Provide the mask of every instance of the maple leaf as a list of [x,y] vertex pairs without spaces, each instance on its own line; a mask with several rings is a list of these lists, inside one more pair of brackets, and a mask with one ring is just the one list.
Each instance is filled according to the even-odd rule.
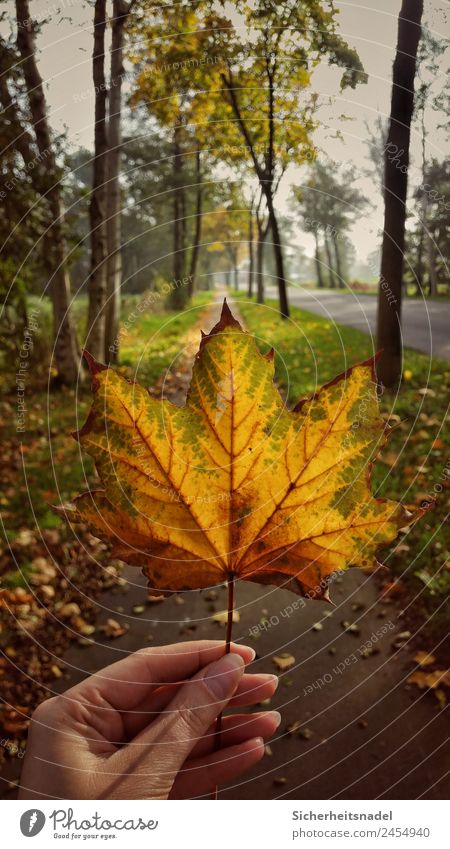
[[411,513],[399,503],[371,496],[370,465],[385,441],[388,428],[380,416],[374,376],[374,359],[353,367],[289,411],[275,386],[273,355],[262,356],[252,336],[244,332],[225,302],[219,323],[201,339],[185,407],[151,397],[146,389],[86,355],[93,379],[94,401],[85,425],[75,436],[93,459],[105,489],[81,494],[72,505],[61,508],[69,520],[87,523],[96,536],[113,543],[113,555],[142,569],[153,589],[165,593],[214,585],[233,578],[277,585],[314,598],[325,598],[331,573],[351,567],[373,568],[378,547],[394,540],[399,530],[425,511],[422,507]]

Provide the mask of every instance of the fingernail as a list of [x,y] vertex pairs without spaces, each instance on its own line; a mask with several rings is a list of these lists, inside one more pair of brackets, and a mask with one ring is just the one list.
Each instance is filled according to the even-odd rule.
[[239,678],[235,673],[239,671],[242,674],[245,665],[241,656],[234,653],[229,653],[210,665],[205,672],[204,677],[205,684],[212,693],[216,699],[223,699],[232,695],[237,685]]
[[275,720],[276,724],[275,727],[278,728],[280,724],[282,719],[281,714],[277,711],[271,711],[270,713],[271,717]]
[[250,658],[247,662],[251,662],[255,659],[256,655],[256,652],[253,647],[248,646],[235,643],[233,643],[233,651],[235,646],[237,650],[238,649],[245,649],[246,652],[250,652],[251,653],[251,657]]
[[275,689],[278,687],[279,683],[279,678],[277,675],[273,674],[265,674],[261,673],[259,677],[268,683],[270,682],[275,684]]
[[251,749],[256,749],[261,747],[262,745],[264,748],[264,740],[261,736],[257,737],[251,738],[248,742],[250,750]]

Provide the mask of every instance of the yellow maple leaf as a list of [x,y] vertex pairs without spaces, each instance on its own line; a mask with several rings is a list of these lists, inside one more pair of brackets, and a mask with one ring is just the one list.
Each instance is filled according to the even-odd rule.
[[274,384],[273,356],[262,357],[252,336],[243,331],[225,303],[219,323],[202,340],[194,365],[189,393],[184,408],[151,397],[147,390],[87,356],[93,379],[94,401],[86,423],[76,436],[85,450],[94,458],[104,489],[84,494],[62,510],[70,520],[87,523],[95,535],[113,543],[113,554],[127,563],[142,567],[152,589],[167,592],[211,586],[235,578],[281,586],[316,599],[326,597],[330,574],[352,566],[372,568],[378,547],[394,540],[399,530],[425,511],[419,508],[413,514],[397,502],[372,497],[370,483],[370,466],[386,439],[386,426],[379,413],[373,360],[353,367],[289,411]]

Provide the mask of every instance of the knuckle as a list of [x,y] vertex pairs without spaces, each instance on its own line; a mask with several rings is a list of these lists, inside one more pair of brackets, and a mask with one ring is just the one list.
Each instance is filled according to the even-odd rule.
[[196,738],[203,735],[207,726],[210,724],[210,718],[205,722],[204,712],[201,708],[189,706],[182,706],[179,710],[179,724],[187,738]]
[[31,720],[32,724],[45,724],[52,716],[60,703],[60,697],[55,696],[40,703],[35,709],[32,715]]
[[140,648],[133,654],[139,655],[143,655],[147,656],[154,653],[153,651],[153,647],[147,646],[145,647]]

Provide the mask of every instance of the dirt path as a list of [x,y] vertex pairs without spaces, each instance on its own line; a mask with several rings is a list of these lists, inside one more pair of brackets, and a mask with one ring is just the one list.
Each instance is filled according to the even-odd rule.
[[[287,652],[296,660],[280,678],[279,688],[270,706],[280,710],[284,719],[260,766],[236,786],[221,790],[220,798],[269,799],[281,797],[296,799],[355,798],[447,798],[450,784],[443,777],[450,767],[449,753],[443,745],[448,733],[447,717],[432,694],[405,683],[414,666],[400,609],[392,598],[381,600],[378,581],[353,571],[334,583],[331,592],[336,607],[313,601],[302,602],[285,590],[243,583],[238,585],[236,602],[241,621],[234,626],[234,639],[253,645],[257,652],[254,670],[276,672],[272,657]],[[123,572],[124,584],[102,595],[98,626],[112,618],[127,630],[119,639],[105,639],[97,628],[94,644],[86,648],[75,643],[64,656],[67,675],[58,682],[60,691],[96,670],[147,644],[161,645],[183,639],[224,637],[224,628],[211,620],[212,614],[226,607],[226,588],[203,592],[192,592],[157,603],[146,602],[145,581],[138,570],[127,566]],[[189,384],[190,370],[187,360],[176,380],[165,383],[169,398],[180,403]],[[217,319],[221,305],[215,303],[199,323],[206,332]],[[198,327],[187,340],[192,355],[198,348]]]

